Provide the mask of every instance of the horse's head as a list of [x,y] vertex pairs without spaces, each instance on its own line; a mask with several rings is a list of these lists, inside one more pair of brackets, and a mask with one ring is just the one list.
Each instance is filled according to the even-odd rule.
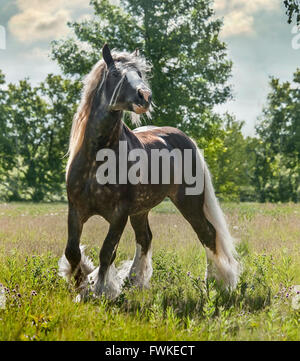
[[121,57],[118,59],[114,59],[107,44],[105,44],[102,50],[103,57],[108,69],[105,83],[104,84],[104,91],[111,110],[133,111],[138,114],[144,113],[148,111],[151,103],[152,96],[151,91],[143,78],[142,72],[134,61],[127,61]]

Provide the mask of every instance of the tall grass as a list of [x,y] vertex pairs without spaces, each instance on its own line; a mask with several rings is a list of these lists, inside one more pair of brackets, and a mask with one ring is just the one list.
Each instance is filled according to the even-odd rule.
[[[153,275],[150,289],[141,291],[126,284],[120,297],[114,301],[109,301],[104,298],[91,300],[85,303],[74,303],[76,295],[73,287],[66,284],[57,274],[57,262],[65,247],[66,235],[66,204],[14,204],[0,205],[0,281],[6,297],[6,307],[0,310],[0,340],[300,340],[300,309],[295,308],[295,285],[300,285],[300,231],[299,227],[300,205],[223,204],[233,235],[237,238],[239,255],[243,264],[243,271],[237,289],[229,295],[218,290],[213,283],[203,282],[205,270],[205,254],[190,226],[169,202],[165,202],[152,211],[150,223],[154,235],[153,246]],[[89,256],[98,264],[98,253],[108,227],[101,217],[94,217],[85,226],[82,243],[87,244]],[[121,240],[116,264],[134,256],[134,238],[132,229],[128,225]]]

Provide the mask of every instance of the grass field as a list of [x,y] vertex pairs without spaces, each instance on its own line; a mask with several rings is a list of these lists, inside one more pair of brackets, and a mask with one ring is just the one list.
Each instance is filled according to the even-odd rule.
[[[0,204],[0,283],[6,299],[6,307],[0,308],[0,340],[300,340],[300,310],[299,299],[293,286],[300,285],[300,205],[288,204],[282,205],[245,203],[241,204],[226,203],[222,205],[233,233],[238,243],[237,248],[243,264],[244,270],[237,288],[230,296],[216,290],[213,284],[206,285],[203,281],[205,270],[205,254],[191,227],[169,202],[163,202],[150,214],[150,223],[153,234],[153,275],[150,289],[141,291],[127,286],[116,301],[97,299],[84,303],[74,303],[75,293],[58,275],[57,263],[65,247],[67,210],[67,204],[40,204],[22,203]],[[108,229],[107,223],[100,217],[92,217],[85,226],[81,243],[88,245],[87,252],[97,265],[99,250]],[[132,227],[128,224],[121,240],[116,263],[134,257],[134,239]]]

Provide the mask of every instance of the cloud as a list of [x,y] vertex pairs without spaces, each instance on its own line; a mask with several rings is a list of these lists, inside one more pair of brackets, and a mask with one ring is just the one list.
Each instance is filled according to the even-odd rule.
[[255,34],[254,20],[256,15],[260,12],[265,11],[277,11],[280,7],[280,0],[253,0],[249,1],[233,0],[215,0],[214,7],[217,16],[223,16],[224,20],[224,25],[221,34],[223,38],[239,35],[241,34],[246,35],[251,35]]
[[49,61],[49,51],[47,48],[45,49],[41,47],[35,47],[31,49],[29,50],[31,51],[26,51],[23,56],[27,59],[30,60],[40,61],[47,62]]
[[35,10],[31,9],[30,11],[26,11],[22,13],[16,15],[11,18],[9,22],[9,29],[12,34],[19,40],[23,42],[31,43],[35,41],[59,37],[68,31],[66,24],[70,19],[70,15],[68,11],[60,10],[56,12],[51,14],[42,12],[39,10]]
[[248,15],[246,14],[242,11],[238,10],[234,10],[226,15],[224,19],[224,23],[222,31],[222,37],[226,37],[243,34],[253,34],[254,32],[253,24],[254,20],[253,16]]
[[31,8],[32,9],[37,9],[37,8],[42,11],[50,12],[55,10],[64,9],[87,8],[89,7],[89,0],[54,0],[56,1],[50,0],[17,0],[17,4],[18,8],[22,11],[25,11]]
[[20,11],[9,20],[8,27],[11,33],[20,41],[24,43],[30,43],[41,40],[52,40],[66,35],[69,31],[67,26],[67,22],[72,20],[72,16],[75,11],[79,9],[83,11],[88,10],[89,0],[21,0],[17,0],[17,6]]

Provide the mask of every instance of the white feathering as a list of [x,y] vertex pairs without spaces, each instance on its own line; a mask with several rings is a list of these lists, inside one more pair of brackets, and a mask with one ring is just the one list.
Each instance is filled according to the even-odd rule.
[[[105,279],[104,293],[106,297],[110,299],[114,299],[118,297],[122,291],[122,287],[126,278],[128,278],[130,270],[132,266],[133,261],[128,260],[122,263],[119,268],[116,268],[114,264],[111,265],[108,270]],[[79,265],[85,277],[80,286],[79,285],[80,293],[76,298],[75,301],[78,302],[84,299],[87,294],[91,291],[96,298],[97,296],[95,288],[97,284],[98,277],[99,267],[95,267],[92,261],[85,253],[86,246],[80,246],[81,256],[81,260]],[[71,271],[71,266],[64,254],[60,259],[58,263],[59,267],[59,275],[69,282],[73,273]]]

